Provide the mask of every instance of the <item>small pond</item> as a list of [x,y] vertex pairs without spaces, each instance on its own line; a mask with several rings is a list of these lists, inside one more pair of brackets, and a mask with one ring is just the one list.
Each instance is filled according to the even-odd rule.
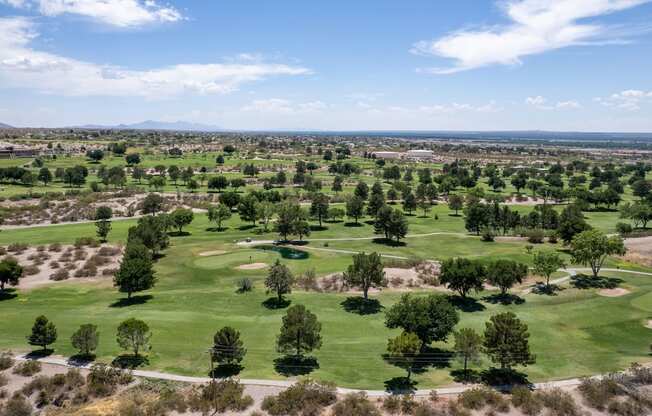
[[305,251],[296,249],[289,247],[285,246],[265,245],[260,245],[253,248],[265,251],[272,251],[276,252],[280,254],[282,258],[286,259],[295,260],[303,260],[309,258],[309,253]]

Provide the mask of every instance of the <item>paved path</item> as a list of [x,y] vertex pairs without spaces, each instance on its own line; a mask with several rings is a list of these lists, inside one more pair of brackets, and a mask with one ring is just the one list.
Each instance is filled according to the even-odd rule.
[[[207,377],[196,377],[179,375],[154,371],[142,370],[133,370],[133,375],[139,377],[190,383],[205,383],[210,381],[211,379]],[[290,387],[296,381],[288,380],[239,379],[240,383],[246,386],[277,389]],[[415,396],[428,396],[432,391],[436,391],[438,395],[452,395],[459,394],[477,386],[475,385],[459,385],[461,386],[446,387],[442,388],[417,390]],[[536,389],[556,387],[573,387],[579,385],[583,379],[577,378],[564,380],[535,383],[532,385]],[[89,369],[91,365],[79,365],[73,364],[63,357],[43,357],[35,360],[43,363],[70,368],[76,368]],[[364,392],[371,397],[380,397],[392,394],[383,390],[368,390],[341,388],[337,388],[338,393],[343,394],[358,392]],[[23,361],[30,360],[24,354],[16,357],[17,360]],[[602,376],[596,376],[597,379]]]

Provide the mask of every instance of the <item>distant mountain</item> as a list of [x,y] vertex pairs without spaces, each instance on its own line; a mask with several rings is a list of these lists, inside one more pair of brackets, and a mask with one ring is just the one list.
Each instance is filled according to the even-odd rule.
[[13,129],[14,127],[7,124],[1,123],[0,124],[0,129]]
[[79,126],[76,128],[93,129],[131,130],[156,130],[179,131],[200,131],[205,132],[220,131],[224,130],[218,126],[187,122],[183,121],[169,122],[156,121],[152,120],[148,120],[138,123],[131,124],[107,125],[87,125]]

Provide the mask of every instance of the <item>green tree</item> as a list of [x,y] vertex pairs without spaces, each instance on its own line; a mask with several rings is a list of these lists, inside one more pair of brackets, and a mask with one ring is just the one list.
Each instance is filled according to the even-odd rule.
[[137,225],[128,229],[128,242],[132,240],[137,240],[148,248],[152,252],[152,256],[156,257],[160,251],[168,247],[169,243],[169,238],[167,231],[169,225],[168,220],[166,215],[161,214],[157,216],[151,216],[141,217],[138,221]]
[[86,156],[94,162],[92,163],[99,163],[100,160],[104,158],[104,152],[100,149],[92,149],[94,150],[89,150],[86,152]]
[[238,212],[242,221],[252,222],[252,225],[255,225],[258,218],[257,213],[256,207],[258,203],[258,199],[252,194],[247,194],[241,201],[238,206]]
[[325,217],[326,219],[328,215],[329,203],[329,197],[322,193],[318,193],[313,195],[310,210],[310,215],[318,219],[319,225],[322,228],[322,222]]
[[407,220],[402,212],[395,208],[390,215],[389,219],[388,228],[388,233],[389,237],[396,240],[396,244],[400,242],[400,240],[406,236],[408,232],[408,224]]
[[240,332],[231,327],[226,326],[216,332],[213,338],[213,345],[211,349],[211,358],[213,362],[217,362],[221,365],[235,365],[241,362],[246,354],[246,350],[240,336]]
[[365,182],[361,181],[356,185],[356,187],[354,190],[354,195],[357,197],[361,198],[363,201],[367,199],[369,193],[369,189],[367,184]]
[[95,216],[96,234],[103,242],[107,242],[107,237],[111,230],[111,219],[113,214],[112,209],[108,206],[99,206],[95,212]]
[[147,290],[153,287],[156,282],[155,274],[153,267],[152,257],[148,249],[141,243],[133,240],[128,243],[118,271],[114,274],[114,286],[118,288],[120,292],[127,293],[130,300],[132,293]]
[[582,232],[574,237],[570,246],[570,252],[572,260],[575,263],[591,267],[594,279],[598,277],[599,272],[608,256],[618,255],[623,256],[626,252],[623,240],[620,236],[608,236],[598,230],[593,229]]
[[459,195],[455,194],[453,194],[449,196],[448,201],[448,205],[451,210],[455,211],[455,216],[456,216],[460,215],[458,214],[459,210],[463,209],[464,203],[463,197]]
[[462,258],[454,258],[443,261],[441,268],[440,281],[450,289],[458,292],[462,298],[466,298],[468,294],[472,289],[478,292],[483,290],[483,284],[487,273],[486,269],[479,261]]
[[511,369],[512,366],[519,364],[525,366],[535,363],[535,356],[531,354],[529,346],[529,337],[528,326],[519,320],[513,312],[505,312],[491,317],[489,322],[487,322],[484,334],[484,350],[494,363],[500,364],[501,369]]
[[194,219],[194,215],[192,209],[180,208],[176,208],[170,215],[170,219],[173,225],[178,229],[178,233],[181,234],[183,230],[183,227],[190,225]]
[[477,236],[489,223],[490,213],[488,207],[484,204],[477,202],[470,202],[464,209],[465,228],[470,232],[475,232]]
[[381,209],[385,204],[385,196],[380,182],[377,182],[372,186],[367,208],[367,214],[373,217],[375,217],[379,209]]
[[363,252],[353,255],[353,264],[349,266],[343,277],[344,281],[351,286],[360,287],[363,291],[363,296],[366,301],[368,298],[368,292],[371,287],[380,287],[385,277],[380,255],[376,253],[372,253],[368,255]]
[[463,364],[463,370],[466,378],[468,375],[468,364],[472,363],[476,364],[480,362],[480,356],[482,349],[483,340],[481,336],[471,328],[463,328],[454,333],[455,344],[453,349],[457,357]]
[[385,205],[377,210],[374,223],[374,230],[376,234],[384,234],[386,240],[389,240],[390,238],[389,232],[390,228],[391,217],[393,210],[390,206]]
[[273,219],[276,214],[276,208],[275,204],[269,201],[262,201],[256,205],[257,216],[260,221],[263,225],[263,231],[266,232],[268,231],[269,224]]
[[47,186],[47,184],[51,182],[53,178],[51,171],[47,168],[46,167],[42,167],[39,171],[37,178],[40,181],[45,185],[43,186]]
[[36,318],[30,334],[27,338],[30,345],[38,346],[42,347],[43,351],[47,351],[47,346],[53,344],[57,339],[57,331],[55,325],[42,315]]
[[541,251],[536,253],[535,254],[533,260],[533,272],[546,278],[546,287],[550,287],[550,278],[553,273],[562,268],[567,267],[561,256],[556,251]]
[[572,240],[574,236],[591,228],[586,221],[580,207],[575,204],[571,204],[564,208],[564,209],[560,215],[559,220],[558,233],[560,237],[565,244],[569,244]]
[[90,324],[82,324],[71,336],[71,345],[78,350],[80,355],[86,357],[90,357],[97,348],[99,341],[99,333],[96,325]]
[[225,176],[221,175],[217,176],[214,176],[209,178],[208,183],[207,185],[208,189],[215,189],[219,192],[220,192],[224,189],[226,189],[229,185],[229,181]]
[[294,277],[288,267],[284,265],[277,259],[275,263],[271,266],[267,277],[265,280],[265,285],[268,291],[276,294],[279,303],[283,302],[283,295],[291,293],[291,288],[294,282]]
[[408,212],[408,215],[411,215],[413,210],[417,209],[417,203],[415,195],[411,192],[409,192],[404,196],[403,203],[403,209]]
[[320,348],[322,344],[321,329],[321,323],[318,322],[317,317],[302,305],[296,305],[289,308],[286,314],[282,319],[282,324],[279,335],[277,338],[277,348],[278,352],[287,354],[292,353],[299,358],[304,354]]
[[510,260],[504,259],[499,259],[488,264],[487,271],[487,281],[493,285],[500,288],[502,296],[503,294],[504,296],[511,287],[518,283],[522,283],[528,272],[528,268],[525,264]]
[[364,210],[364,199],[359,196],[353,196],[347,200],[346,205],[346,212],[347,216],[354,219],[357,225],[360,217],[362,217]]
[[169,177],[173,182],[176,187],[177,183],[177,182],[181,173],[179,167],[175,165],[168,166],[167,173]]
[[151,334],[149,326],[144,321],[133,318],[130,318],[120,323],[117,330],[116,341],[121,348],[125,350],[132,350],[134,357],[139,357],[140,350],[149,351],[151,348],[150,342],[151,338]]
[[421,348],[421,341],[417,335],[413,333],[403,331],[399,336],[389,339],[387,348],[388,358],[398,366],[407,370],[407,379],[411,379],[412,370]]
[[159,212],[163,210],[164,200],[162,196],[158,194],[148,194],[143,200],[141,209],[144,214],[149,214],[154,215]]
[[388,328],[401,328],[407,332],[414,333],[418,336],[422,343],[422,348],[434,341],[446,341],[448,335],[452,332],[454,327],[459,321],[459,315],[445,295],[414,296],[410,294],[404,294],[397,303],[392,306],[386,313],[386,321],[385,323]]
[[6,283],[7,284],[14,286],[18,285],[19,280],[22,276],[23,272],[23,267],[19,265],[18,261],[14,258],[10,257],[5,257],[0,263],[0,293],[4,292]]
[[232,214],[231,209],[224,204],[222,202],[216,206],[210,206],[207,213],[209,221],[216,223],[218,231],[222,229],[222,223],[230,218]]
[[137,153],[130,153],[125,156],[125,160],[128,165],[132,166],[140,164],[141,160],[140,155]]

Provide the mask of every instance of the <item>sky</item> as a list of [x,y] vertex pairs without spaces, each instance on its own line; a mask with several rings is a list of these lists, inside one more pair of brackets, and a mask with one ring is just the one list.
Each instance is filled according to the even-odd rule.
[[652,0],[335,0],[323,1],[275,0],[0,0],[0,122],[23,127],[60,127],[77,125],[134,123],[147,120],[196,122],[229,129],[384,130],[526,130],[652,132]]

